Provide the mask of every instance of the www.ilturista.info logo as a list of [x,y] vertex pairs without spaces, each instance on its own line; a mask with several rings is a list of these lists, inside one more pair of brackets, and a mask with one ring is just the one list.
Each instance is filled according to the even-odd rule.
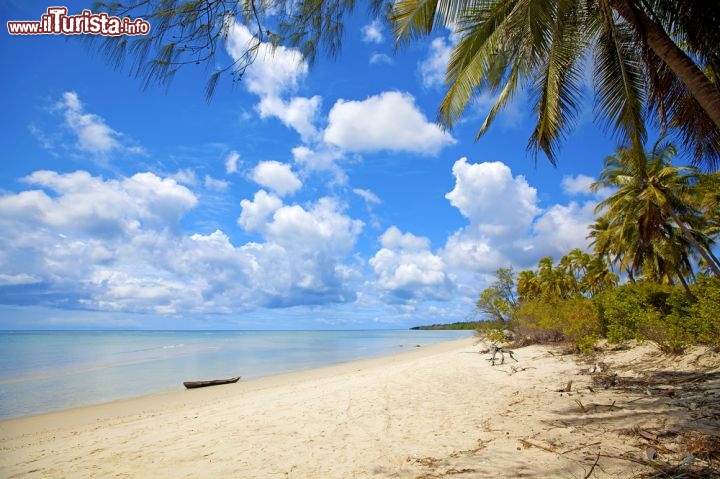
[[127,17],[121,18],[103,13],[95,14],[86,9],[77,15],[68,15],[67,7],[48,7],[46,13],[42,15],[40,21],[7,21],[8,32],[13,35],[63,34],[67,35],[80,34],[90,34],[110,36],[131,35],[145,35],[149,33],[151,28],[150,23],[140,18],[134,20]]

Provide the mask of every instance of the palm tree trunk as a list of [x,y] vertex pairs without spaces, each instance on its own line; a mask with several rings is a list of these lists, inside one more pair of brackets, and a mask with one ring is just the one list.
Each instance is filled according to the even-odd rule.
[[609,0],[611,7],[626,21],[635,28],[642,37],[646,40],[648,45],[659,58],[663,60],[667,65],[687,87],[695,99],[713,121],[718,129],[720,126],[720,91],[685,53],[672,41],[663,28],[649,18],[647,14],[639,8],[636,8],[632,0]]
[[674,210],[666,203],[663,208],[666,212],[680,228],[685,237],[693,246],[708,264],[713,271],[716,277],[720,277],[720,269],[710,256],[704,247],[700,244],[689,230],[683,221],[679,218]]
[[697,301],[697,299],[690,289],[682,274],[678,271],[676,271],[676,273],[685,291],[686,295],[686,296],[691,303],[693,303]]

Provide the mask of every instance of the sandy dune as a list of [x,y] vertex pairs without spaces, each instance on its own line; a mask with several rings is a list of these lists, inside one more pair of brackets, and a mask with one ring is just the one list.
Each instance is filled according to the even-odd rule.
[[[553,349],[535,346],[515,350],[518,361],[492,367],[474,338],[420,348],[394,356],[212,388],[160,395],[15,420],[0,422],[0,477],[96,477],[379,478],[628,477],[649,470],[648,460],[682,462],[690,433],[718,436],[719,355],[699,349],[682,358],[665,358],[649,345],[607,354],[597,362],[602,372],[593,374],[574,356],[562,355]],[[691,467],[711,467],[697,450]]]

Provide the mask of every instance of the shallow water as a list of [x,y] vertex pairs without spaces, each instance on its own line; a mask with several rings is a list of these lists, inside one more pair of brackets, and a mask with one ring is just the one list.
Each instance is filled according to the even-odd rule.
[[0,332],[0,418],[11,418],[156,393],[183,389],[182,381],[228,377],[241,375],[243,380],[308,369],[359,359],[387,355],[407,349],[470,336],[470,331],[450,331],[369,330],[363,331],[65,331]]

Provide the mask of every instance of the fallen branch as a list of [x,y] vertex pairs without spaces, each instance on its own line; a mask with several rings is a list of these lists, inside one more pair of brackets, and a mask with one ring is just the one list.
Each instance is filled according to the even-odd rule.
[[584,444],[567,450],[560,453],[562,455],[582,449],[588,447],[599,445],[603,443],[600,441],[597,442],[589,444]]
[[594,469],[597,465],[599,461],[600,457],[600,454],[598,453],[595,460],[594,464],[593,464],[588,472],[584,477],[583,479],[589,479],[589,478],[592,473]]
[[[491,349],[492,351],[492,356],[486,360],[490,361],[492,366],[496,366],[496,361],[499,361],[499,364],[504,364],[506,352],[515,362],[519,362],[514,356],[514,352],[510,350],[506,350],[502,347],[497,345],[492,345]],[[500,358],[497,358],[498,353],[500,354]]]
[[526,447],[534,447],[553,453],[558,453],[556,449],[537,444],[524,439],[519,439],[520,442]]

